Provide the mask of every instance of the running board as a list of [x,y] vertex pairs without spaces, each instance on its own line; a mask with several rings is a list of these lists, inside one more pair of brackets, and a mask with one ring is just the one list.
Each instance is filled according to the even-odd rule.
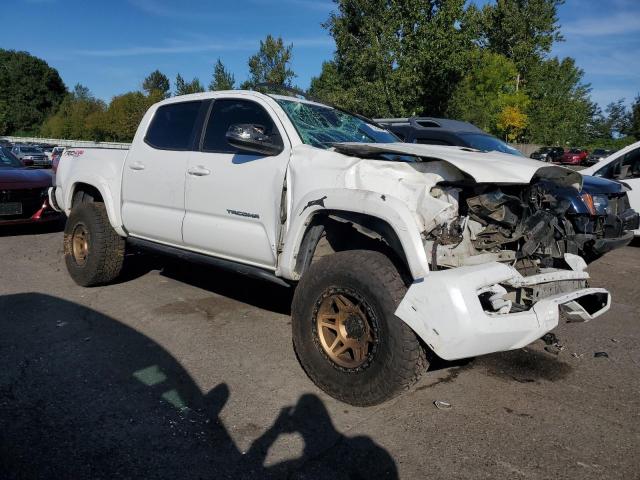
[[273,273],[265,269],[244,264],[183,249],[158,243],[151,241],[133,237],[127,237],[127,243],[135,247],[145,250],[152,251],[159,254],[178,258],[190,262],[202,264],[219,268],[239,274],[254,278],[271,282],[286,287],[290,287],[291,285]]

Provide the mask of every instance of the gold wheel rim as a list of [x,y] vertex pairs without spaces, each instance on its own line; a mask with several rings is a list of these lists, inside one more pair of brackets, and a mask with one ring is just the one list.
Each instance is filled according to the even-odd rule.
[[365,312],[361,301],[350,295],[341,292],[328,295],[321,302],[317,311],[316,318],[317,335],[324,352],[333,362],[342,367],[351,369],[360,367],[369,359],[374,343],[374,337],[370,320]]
[[89,236],[88,231],[84,225],[78,224],[75,228],[73,232],[72,239],[72,251],[75,262],[79,265],[84,265],[87,259],[89,247],[88,246],[88,240]]

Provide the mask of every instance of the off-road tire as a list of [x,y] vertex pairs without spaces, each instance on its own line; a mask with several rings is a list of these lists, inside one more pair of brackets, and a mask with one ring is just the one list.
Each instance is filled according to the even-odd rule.
[[[66,266],[71,277],[80,286],[89,287],[109,283],[118,277],[123,265],[125,250],[125,240],[117,234],[110,224],[104,203],[100,202],[83,202],[74,206],[66,222],[64,233],[64,253]],[[84,264],[79,264],[74,257],[72,243],[73,233],[78,225],[83,225],[88,233],[88,253]]]
[[[414,332],[394,314],[407,289],[397,269],[388,257],[379,252],[363,250],[353,250],[336,253],[314,262],[303,275],[295,291],[292,306],[292,328],[294,349],[303,368],[313,382],[321,389],[336,399],[355,406],[367,406],[379,404],[392,398],[415,383],[428,366],[424,350]],[[376,320],[378,338],[374,355],[367,364],[355,369],[343,369],[330,359],[319,342],[315,317],[319,300],[335,289],[345,289],[359,295],[368,305]]]

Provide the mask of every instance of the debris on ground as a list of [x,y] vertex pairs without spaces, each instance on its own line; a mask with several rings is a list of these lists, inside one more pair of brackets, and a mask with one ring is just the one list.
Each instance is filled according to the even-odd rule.
[[561,345],[557,336],[553,333],[550,332],[546,334],[540,339],[547,345],[544,348],[544,350],[551,354],[558,355],[561,351],[565,349],[564,345]]
[[609,356],[607,352],[601,351],[599,352],[595,352],[594,354],[594,358],[608,358]]
[[445,410],[453,408],[451,407],[453,406],[449,403],[444,401],[436,400],[435,402],[434,400],[434,404],[438,409]]
[[571,354],[574,358],[578,358],[578,359],[583,357],[584,355],[584,353],[579,354],[575,352]]

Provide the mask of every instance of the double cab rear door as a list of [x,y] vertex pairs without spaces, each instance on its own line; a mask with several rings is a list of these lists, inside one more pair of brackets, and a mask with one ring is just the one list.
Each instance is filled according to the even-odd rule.
[[[238,95],[214,99],[186,101],[163,104],[146,115],[140,129],[147,132],[137,134],[124,166],[122,190],[122,212],[124,228],[133,236],[270,269],[275,269],[283,185],[291,147],[283,127],[269,104],[258,98]],[[280,154],[272,156],[260,155],[239,151],[228,143],[225,136],[229,126],[235,124],[259,124],[274,139],[283,143],[284,148]]]

